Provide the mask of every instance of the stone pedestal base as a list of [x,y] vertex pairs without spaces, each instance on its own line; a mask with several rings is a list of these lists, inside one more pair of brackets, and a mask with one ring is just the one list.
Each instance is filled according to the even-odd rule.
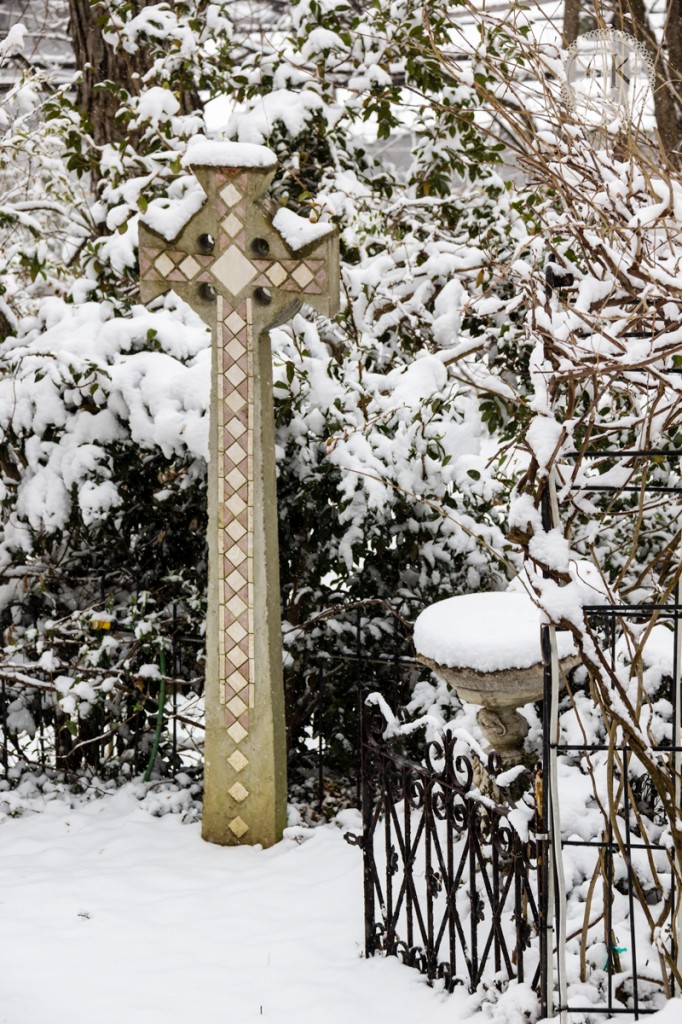
[[490,745],[490,749],[499,755],[505,764],[510,766],[520,763],[523,756],[525,739],[529,730],[529,725],[525,718],[513,707],[504,707],[496,708],[484,707],[477,713],[477,721],[486,739]]

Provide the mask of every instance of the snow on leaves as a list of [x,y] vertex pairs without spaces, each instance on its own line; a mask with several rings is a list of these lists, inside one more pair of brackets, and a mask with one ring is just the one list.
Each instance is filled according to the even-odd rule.
[[64,530],[74,512],[88,525],[110,515],[122,502],[114,475],[114,451],[123,444],[143,450],[160,449],[168,460],[174,456],[207,459],[207,413],[209,382],[209,336],[198,317],[171,297],[163,309],[153,313],[140,308],[133,318],[120,318],[96,302],[70,306],[55,298],[43,304],[41,322],[28,328],[21,338],[7,340],[0,348],[3,372],[0,382],[0,429],[12,440],[14,451],[24,451],[18,480],[4,483],[5,517],[4,562],[15,545],[30,551],[36,533]]

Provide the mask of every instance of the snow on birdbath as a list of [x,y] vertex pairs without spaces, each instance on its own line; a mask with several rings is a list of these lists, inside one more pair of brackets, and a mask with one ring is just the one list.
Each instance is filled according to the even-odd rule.
[[[541,612],[527,594],[507,591],[456,596],[438,602],[426,608],[417,619],[414,628],[414,641],[419,660],[445,679],[462,700],[481,705],[477,720],[492,749],[508,763],[521,761],[528,723],[515,709],[543,697],[543,673],[541,643]],[[575,648],[570,634],[558,632],[558,653],[566,669],[574,663]]]

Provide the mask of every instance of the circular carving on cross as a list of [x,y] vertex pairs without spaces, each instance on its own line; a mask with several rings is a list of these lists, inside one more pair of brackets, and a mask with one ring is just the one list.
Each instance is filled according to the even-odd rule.
[[251,249],[254,255],[259,258],[264,258],[268,256],[270,251],[270,243],[264,238],[258,237],[253,239],[251,245]]
[[215,238],[209,233],[201,233],[197,239],[197,246],[200,251],[205,254],[212,254],[215,248]]

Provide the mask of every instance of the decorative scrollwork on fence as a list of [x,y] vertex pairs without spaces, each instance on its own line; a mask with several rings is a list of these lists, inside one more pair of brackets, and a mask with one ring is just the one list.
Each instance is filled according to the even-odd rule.
[[[502,801],[495,780],[502,766],[494,757],[484,766],[476,757],[464,755],[456,738],[448,733],[426,744],[422,762],[406,757],[399,739],[385,739],[386,721],[377,706],[370,706],[365,713],[362,744],[363,840],[365,887],[366,952],[395,955],[433,980],[441,979],[449,992],[462,983],[473,990],[487,974],[539,983],[538,939],[542,930],[537,893],[540,840],[521,838],[507,817],[510,808]],[[486,797],[481,794],[480,778],[490,780]]]

